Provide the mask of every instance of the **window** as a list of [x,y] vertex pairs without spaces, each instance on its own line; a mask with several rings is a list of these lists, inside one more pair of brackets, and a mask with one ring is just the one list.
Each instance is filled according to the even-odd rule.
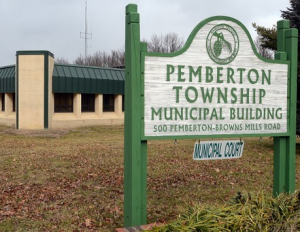
[[104,94],[103,97],[103,112],[114,112],[114,100],[115,96],[112,94]]
[[125,95],[122,95],[122,110],[124,113],[125,105]]
[[15,93],[12,94],[13,102],[13,112],[15,112]]
[[55,93],[55,107],[54,112],[73,112],[73,94],[71,93]]
[[5,94],[3,93],[1,93],[1,111],[5,111]]
[[82,95],[81,104],[81,111],[84,112],[95,112],[95,94],[82,94],[81,97]]

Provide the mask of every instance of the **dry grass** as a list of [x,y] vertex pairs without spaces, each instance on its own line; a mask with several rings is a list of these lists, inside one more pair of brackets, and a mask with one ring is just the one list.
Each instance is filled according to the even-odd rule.
[[[123,126],[103,126],[84,128],[68,131],[57,131],[37,132],[29,131],[22,133],[0,126],[0,231],[111,231],[115,228],[122,226],[123,220]],[[273,166],[273,139],[266,138],[261,142],[256,138],[244,138],[245,144],[243,158],[234,160],[204,161],[192,161],[192,155],[194,140],[182,140],[176,145],[170,140],[148,142],[148,222],[164,222],[175,218],[189,203],[200,203],[206,205],[219,204],[235,195],[239,191],[258,191],[263,190],[271,194],[272,190]],[[297,168],[297,186],[299,189],[300,168]],[[297,167],[300,167],[299,160],[297,156]]]

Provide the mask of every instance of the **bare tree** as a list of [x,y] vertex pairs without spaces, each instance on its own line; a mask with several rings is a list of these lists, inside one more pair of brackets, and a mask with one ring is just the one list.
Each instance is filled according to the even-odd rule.
[[96,52],[92,55],[90,55],[85,58],[81,55],[75,59],[74,64],[81,65],[95,66],[106,67],[111,67],[124,66],[125,62],[125,51],[124,49],[121,49],[117,50],[112,50],[110,54],[104,51],[98,51]]
[[[86,58],[81,55],[76,58],[73,63],[79,65],[97,66],[104,67],[124,67],[125,63],[125,49],[120,49],[118,50],[113,50],[109,53],[102,51],[98,51],[93,54],[86,57]],[[172,53],[178,50],[183,46],[184,42],[183,38],[179,37],[176,33],[167,33],[169,34],[159,36],[153,35],[150,41],[143,40],[148,43],[148,51],[151,52]]]
[[55,58],[55,63],[64,64],[69,64],[68,60],[63,57],[59,58]]
[[73,63],[79,65],[85,65],[85,58],[80,54],[75,60]]
[[170,32],[171,33],[169,33],[165,35],[161,35],[159,36],[155,34],[151,37],[150,41],[146,41],[148,40],[144,39],[144,42],[147,42],[148,46],[148,52],[149,52],[170,53],[178,51],[184,44],[184,40],[183,38],[178,36],[178,34]]
[[274,51],[271,50],[262,46],[261,40],[262,39],[258,36],[254,42],[256,48],[258,53],[262,56],[269,59],[273,59],[274,57]]

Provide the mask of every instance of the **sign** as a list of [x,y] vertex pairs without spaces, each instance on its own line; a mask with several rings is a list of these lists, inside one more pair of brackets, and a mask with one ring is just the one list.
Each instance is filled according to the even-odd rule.
[[206,141],[196,142],[194,146],[193,159],[196,160],[208,160],[227,159],[239,158],[242,156],[244,145],[244,141],[238,140],[222,140],[220,141]]
[[182,51],[175,54],[156,54],[146,53],[145,57],[144,88],[144,135],[149,137],[158,136],[166,136],[225,135],[236,134],[245,135],[282,134],[287,133],[288,71],[289,67],[288,63],[264,59],[258,56],[247,31],[236,20],[218,19],[203,25],[199,28],[195,29],[190,37],[190,44],[186,44]]
[[[191,33],[184,47],[174,54],[148,53],[146,43],[140,41],[140,18],[135,4],[126,5],[125,55],[125,97],[124,156],[124,223],[125,227],[147,224],[147,141],[151,139],[189,139],[242,137],[247,136],[274,136],[274,160],[273,195],[275,196],[283,192],[290,193],[295,191],[296,116],[297,84],[298,30],[290,27],[289,21],[283,19],[277,23],[277,51],[275,55],[275,60],[267,60],[259,55],[248,31],[242,23],[230,17],[221,16],[211,17],[199,23]],[[238,157],[242,155],[243,143],[231,141],[221,145],[222,142],[213,141],[198,144],[195,150],[195,157],[202,158]]]

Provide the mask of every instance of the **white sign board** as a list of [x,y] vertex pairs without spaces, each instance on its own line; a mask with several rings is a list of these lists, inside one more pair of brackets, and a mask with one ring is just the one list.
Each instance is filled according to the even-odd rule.
[[193,158],[195,160],[207,160],[226,159],[230,159],[239,158],[242,156],[244,145],[244,141],[236,140],[224,141],[226,140],[222,140],[220,141],[201,141],[200,143],[196,142],[194,147]]
[[287,133],[287,88],[288,64],[284,64],[274,61],[267,62],[256,55],[245,28],[241,27],[237,22],[224,20],[216,20],[202,25],[191,40],[180,54],[175,56],[145,55],[144,90],[144,136],[169,136],[247,134],[262,134]]

